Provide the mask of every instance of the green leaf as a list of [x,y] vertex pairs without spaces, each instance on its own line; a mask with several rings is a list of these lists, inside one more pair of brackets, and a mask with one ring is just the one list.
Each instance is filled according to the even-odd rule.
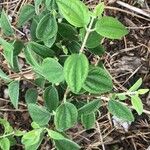
[[18,105],[19,95],[19,81],[13,81],[8,85],[8,89],[9,93],[8,92],[11,101],[13,105],[16,109],[18,109]]
[[68,24],[64,23],[60,23],[58,26],[58,33],[64,38],[70,41],[77,41],[78,39],[77,34],[78,36],[78,33],[76,29],[72,26]]
[[141,78],[137,80],[134,85],[133,84],[129,90],[131,92],[133,92],[137,90],[142,84],[142,78]]
[[0,138],[0,148],[3,150],[10,150],[10,142],[8,138]]
[[83,114],[89,114],[98,110],[102,103],[101,100],[97,99],[98,100],[93,100],[90,102],[86,104],[78,110],[78,112],[80,115]]
[[3,54],[4,52],[4,56],[7,61],[12,68],[13,66],[13,53],[14,49],[13,45],[9,43],[0,37],[0,43],[2,46],[4,50]]
[[109,75],[106,70],[99,67],[91,67],[90,71],[89,72],[85,82],[84,83],[83,88],[87,91],[91,93],[98,94],[105,93],[111,91],[113,86],[112,81]]
[[64,67],[64,76],[67,83],[72,92],[76,93],[80,92],[81,89],[86,78],[88,74],[89,65],[87,57],[83,54],[71,54],[73,55],[69,56],[65,62]]
[[56,1],[57,0],[45,0],[45,4],[47,9],[51,11],[52,10],[56,9],[57,8]]
[[35,8],[36,14],[39,14],[39,6],[41,5],[43,0],[34,0]]
[[81,149],[79,145],[72,141],[68,139],[64,139],[62,140],[54,140],[56,148],[59,150],[80,150]]
[[59,96],[56,88],[52,86],[51,86],[47,88],[46,89],[44,92],[44,98],[45,104],[47,108],[50,112],[55,111],[59,103]]
[[77,108],[72,104],[67,102],[65,103],[60,105],[56,110],[56,114],[54,119],[55,125],[57,130],[63,131],[68,129],[74,126],[77,122],[78,113]]
[[63,68],[55,59],[51,58],[47,58],[43,60],[40,70],[37,71],[43,76],[50,82],[55,83],[59,83],[63,81],[64,79],[63,72]]
[[38,96],[38,92],[35,88],[31,88],[27,90],[25,94],[25,100],[27,104],[32,103],[34,103],[35,104],[37,100]]
[[48,129],[47,128],[48,134],[50,137],[51,138],[55,140],[61,140],[66,138],[61,134],[58,132]]
[[101,16],[103,12],[105,7],[104,2],[99,3],[95,8],[94,11],[94,15],[98,17],[99,16]]
[[122,104],[121,103],[114,100],[109,100],[108,104],[108,108],[109,112],[118,118],[123,120],[124,121],[129,121],[133,122],[134,121],[134,117],[130,109],[126,106]]
[[6,81],[10,82],[11,80],[0,68],[0,78]]
[[127,34],[128,34],[128,31],[123,24],[116,19],[112,17],[105,16],[103,17],[97,21],[96,26],[96,32],[98,32],[101,36],[106,37],[112,39],[120,39]]
[[54,51],[47,47],[43,45],[39,44],[35,42],[29,42],[27,46],[28,46],[29,50],[33,50],[35,53],[44,58],[49,57],[55,56],[54,55]]
[[13,55],[16,56],[18,56],[21,51],[23,48],[24,47],[24,43],[23,42],[19,40],[15,40],[13,43],[14,51]]
[[26,150],[37,150],[41,143],[43,139],[43,132],[42,134],[43,130],[44,129],[35,129],[31,131],[30,131],[23,135],[22,140],[21,141],[23,145],[24,143],[25,149]]
[[85,114],[81,115],[81,121],[85,129],[86,128],[87,130],[93,128],[95,124],[96,118],[95,117],[95,113],[93,112],[94,113]]
[[104,46],[100,44],[100,45],[94,48],[87,49],[90,51],[90,52],[96,55],[102,56],[105,52],[105,50]]
[[68,43],[67,48],[70,52],[71,54],[75,53],[79,53],[79,51],[81,47],[81,46],[78,42],[74,41],[70,41],[72,42]]
[[84,27],[89,24],[90,18],[90,13],[87,7],[86,7],[84,3],[78,0],[70,0],[68,1],[64,0],[58,0],[56,1],[60,10],[60,11],[65,19],[71,24],[77,27]]
[[50,113],[43,107],[41,107],[35,104],[30,103],[29,105],[28,103],[28,107],[29,113],[33,121],[37,123],[38,125],[43,126],[47,125],[51,117]]
[[33,5],[29,4],[25,5],[22,7],[21,8],[18,19],[18,27],[21,27],[22,26],[31,19],[32,19],[35,14],[35,9]]
[[139,89],[138,92],[138,94],[142,95],[147,93],[148,91],[149,93],[149,89]]
[[138,95],[134,95],[136,96],[131,96],[131,101],[132,105],[139,115],[141,115],[143,111],[143,105],[141,100]]
[[4,10],[2,10],[1,17],[1,28],[4,34],[8,36],[14,35],[13,34],[14,32],[11,26],[11,24],[7,15]]
[[46,46],[50,48],[52,47],[56,40],[57,36],[55,36],[49,39],[47,39],[43,41],[45,46]]
[[55,36],[57,33],[58,28],[56,20],[54,16],[50,14],[46,14],[40,21],[37,26],[36,33],[37,38],[43,40],[44,42],[45,38],[47,40]]

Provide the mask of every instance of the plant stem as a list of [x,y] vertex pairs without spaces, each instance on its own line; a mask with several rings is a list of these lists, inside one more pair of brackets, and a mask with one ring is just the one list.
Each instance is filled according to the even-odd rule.
[[69,92],[69,88],[67,86],[65,93],[64,94],[63,101],[65,104],[67,96],[67,95]]
[[93,31],[91,30],[95,17],[92,17],[88,28],[86,30],[86,34],[83,41],[80,51],[80,53],[82,53],[86,44],[88,38],[90,33]]
[[10,136],[14,134],[14,130],[12,133],[2,135],[1,137],[0,135],[0,139],[3,138]]

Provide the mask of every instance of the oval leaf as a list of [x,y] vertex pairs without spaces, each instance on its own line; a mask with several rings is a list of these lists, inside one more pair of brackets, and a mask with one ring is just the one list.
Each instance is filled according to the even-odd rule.
[[109,91],[111,91],[113,86],[112,81],[106,70],[103,69],[99,67],[91,67],[90,71],[89,72],[85,82],[83,86],[83,88],[87,91],[91,93],[98,94],[105,93]]
[[54,119],[57,130],[63,131],[68,129],[72,127],[76,124],[78,115],[77,108],[72,104],[67,102],[59,106],[56,110],[56,112],[55,119]]
[[142,78],[139,79],[134,83],[135,84],[131,86],[129,90],[131,92],[136,91],[142,84]]
[[65,62],[64,67],[64,76],[66,81],[72,92],[77,93],[81,90],[83,84],[86,78],[88,73],[89,65],[87,58],[84,54],[71,54],[73,55],[69,56]]
[[8,138],[0,138],[0,148],[3,150],[10,150],[10,142]]
[[127,34],[128,34],[128,31],[123,24],[116,19],[112,17],[105,16],[103,17],[99,20],[97,21],[96,26],[96,32],[98,32],[101,36],[106,37],[112,39],[120,39]]
[[88,9],[83,2],[82,2],[78,0],[68,0],[70,1],[62,0],[57,0],[57,3],[60,10],[65,19],[71,24],[77,27],[84,27],[89,23],[90,19],[90,13]]
[[28,104],[28,107],[29,113],[33,121],[37,123],[38,125],[43,126],[47,125],[51,117],[50,113],[43,107],[41,107],[35,104],[30,104],[32,103]]
[[58,132],[48,129],[47,128],[48,134],[50,137],[51,138],[55,140],[61,140],[66,138],[61,134]]
[[54,16],[50,14],[46,14],[40,21],[37,26],[36,33],[37,38],[40,39],[44,41],[45,39],[49,39],[55,36],[57,32],[58,28],[56,20]]
[[123,120],[124,121],[132,121],[130,122],[134,121],[134,117],[130,109],[126,106],[125,106],[119,102],[118,102],[114,100],[109,100],[108,105],[108,109],[110,113],[111,113],[118,118]]
[[11,101],[13,105],[16,109],[18,109],[18,105],[19,95],[19,81],[13,81],[8,85],[8,89],[9,93],[8,92]]

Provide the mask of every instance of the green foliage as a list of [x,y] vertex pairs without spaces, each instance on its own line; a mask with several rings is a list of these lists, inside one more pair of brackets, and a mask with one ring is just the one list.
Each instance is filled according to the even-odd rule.
[[6,81],[11,81],[11,80],[0,68],[0,78],[1,78]]
[[142,78],[139,79],[134,83],[135,84],[131,86],[129,90],[131,93],[131,91],[135,91],[141,86],[142,82]]
[[94,15],[98,17],[99,16],[101,16],[103,12],[105,7],[104,2],[99,3],[95,8],[94,11]]
[[127,34],[128,34],[128,32],[126,28],[125,28],[123,24],[116,19],[112,17],[105,16],[101,18],[97,21],[96,26],[96,32],[98,32],[101,36],[106,37],[112,39],[119,39]]
[[15,108],[18,109],[18,105],[19,95],[19,81],[12,81],[8,86],[9,96],[12,103]]
[[69,56],[65,62],[64,67],[64,76],[67,83],[72,92],[77,93],[80,91],[86,78],[88,73],[89,65],[88,61],[85,55],[83,54],[73,54]]
[[77,123],[77,119],[78,115],[77,108],[72,104],[67,102],[63,104],[62,104],[57,108],[55,116],[55,123],[57,130],[64,131],[62,130],[66,130],[72,127]]
[[0,148],[3,150],[10,150],[10,142],[8,138],[3,138],[1,139],[0,140]]
[[7,15],[4,10],[2,10],[1,17],[1,27],[4,34],[8,36],[13,35],[14,32],[11,26],[11,24]]

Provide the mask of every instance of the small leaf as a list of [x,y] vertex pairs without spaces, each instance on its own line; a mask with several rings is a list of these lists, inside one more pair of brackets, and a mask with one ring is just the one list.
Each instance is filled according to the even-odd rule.
[[29,42],[27,46],[28,46],[29,50],[31,50],[38,54],[40,56],[44,58],[49,57],[55,56],[54,55],[54,51],[47,47],[43,45],[39,44],[35,42]]
[[9,43],[0,37],[0,43],[2,46],[4,50],[4,56],[7,61],[12,68],[13,66],[13,53],[14,49],[13,45]]
[[21,141],[22,143],[23,145],[24,143],[25,149],[26,150],[37,150],[41,143],[43,139],[43,132],[42,134],[43,130],[44,129],[36,129],[32,130],[24,134]]
[[47,108],[50,112],[55,111],[59,103],[59,96],[56,88],[52,86],[51,86],[47,88],[46,89],[44,92],[44,98],[45,104]]
[[25,94],[25,100],[27,104],[32,103],[34,103],[35,104],[37,100],[38,95],[38,91],[36,89],[32,88],[31,88],[27,90]]
[[118,118],[123,120],[124,121],[129,121],[133,122],[134,121],[134,117],[130,109],[126,106],[125,106],[119,102],[118,102],[114,100],[109,100],[108,105],[108,109],[110,113],[111,113]]
[[10,82],[11,80],[0,68],[0,78],[1,78],[6,81]]
[[127,34],[128,34],[128,31],[123,24],[116,19],[112,17],[105,16],[103,17],[97,21],[96,26],[96,32],[98,32],[101,36],[106,37],[112,39],[120,39]]
[[12,81],[8,86],[9,96],[12,103],[15,108],[18,109],[18,105],[19,95],[19,81]]
[[59,150],[80,150],[81,149],[79,145],[72,141],[68,139],[64,139],[62,140],[54,140],[56,148]]
[[14,35],[13,34],[14,32],[11,26],[11,24],[8,17],[5,12],[6,11],[2,10],[1,17],[1,28],[4,34],[8,36]]
[[103,12],[105,7],[104,2],[99,3],[95,8],[94,11],[95,16],[97,16],[97,17],[102,15]]
[[64,67],[64,76],[66,81],[72,92],[76,93],[80,92],[80,91],[85,80],[88,74],[89,65],[87,57],[83,54],[71,54],[73,55],[69,56],[65,62]]
[[58,33],[64,38],[70,41],[77,41],[78,39],[77,34],[78,36],[78,33],[76,29],[72,26],[68,24],[64,23],[60,23],[58,26]]
[[56,20],[54,16],[50,14],[46,14],[40,21],[37,26],[36,33],[37,38],[43,40],[43,42],[46,38],[47,40],[55,36],[57,33],[58,28]]
[[55,83],[59,83],[63,81],[64,79],[63,72],[63,68],[55,59],[51,58],[47,58],[43,60],[42,65],[39,71],[38,69],[38,72],[43,76],[50,82]]
[[93,100],[90,102],[86,104],[78,110],[78,112],[80,115],[83,114],[89,114],[98,110],[101,105],[101,100],[97,99],[98,100]]
[[56,1],[60,10],[60,11],[65,19],[71,24],[77,27],[84,27],[89,23],[90,19],[90,13],[88,9],[83,2],[82,2],[78,0],[68,0],[70,1],[62,0],[58,0]]
[[85,129],[88,129],[86,130],[93,128],[95,124],[96,118],[95,117],[95,113],[93,112],[94,113],[85,114],[81,115],[81,121]]
[[143,105],[141,100],[138,95],[134,95],[136,96],[131,96],[131,101],[132,105],[139,115],[141,115],[143,111]]
[[35,104],[30,104],[32,103],[28,104],[28,107],[29,113],[33,121],[37,123],[38,125],[43,126],[47,125],[51,117],[50,113],[43,107],[41,107]]
[[35,8],[36,14],[39,14],[39,6],[41,5],[43,0],[34,0]]
[[55,140],[62,140],[66,138],[61,134],[58,132],[48,129],[47,128],[48,134],[50,137],[51,138]]
[[8,138],[0,138],[0,148],[3,150],[10,150],[10,142]]
[[45,0],[45,2],[46,8],[50,11],[51,11],[57,8],[56,1],[57,0]]
[[33,17],[35,14],[35,9],[33,5],[29,4],[28,4],[26,5],[25,5],[22,7],[21,8],[18,19],[18,27],[19,27],[23,26],[26,22],[33,18]]
[[142,84],[142,78],[141,78],[137,80],[134,85],[133,84],[129,90],[131,92],[136,91]]
[[24,47],[24,43],[23,42],[19,40],[15,40],[13,43],[14,51],[13,55],[16,56],[18,56],[21,51],[23,48]]
[[138,92],[138,94],[142,95],[147,93],[148,91],[149,93],[149,89],[139,89]]
[[56,126],[57,130],[63,131],[68,129],[72,127],[77,123],[77,119],[78,115],[77,108],[72,104],[67,102],[61,105],[56,109],[56,113],[54,121]]
[[57,36],[55,36],[49,39],[46,39],[43,41],[45,46],[49,47],[50,49],[52,47],[56,40]]
[[89,92],[92,93],[96,94],[99,93],[99,94],[104,93],[111,91],[113,86],[112,81],[109,75],[106,71],[106,70],[99,67],[91,67],[90,71],[89,72],[85,82],[83,86],[84,89]]
[[105,52],[105,50],[104,46],[100,44],[100,45],[94,48],[87,49],[90,51],[90,52],[96,55],[102,56]]

